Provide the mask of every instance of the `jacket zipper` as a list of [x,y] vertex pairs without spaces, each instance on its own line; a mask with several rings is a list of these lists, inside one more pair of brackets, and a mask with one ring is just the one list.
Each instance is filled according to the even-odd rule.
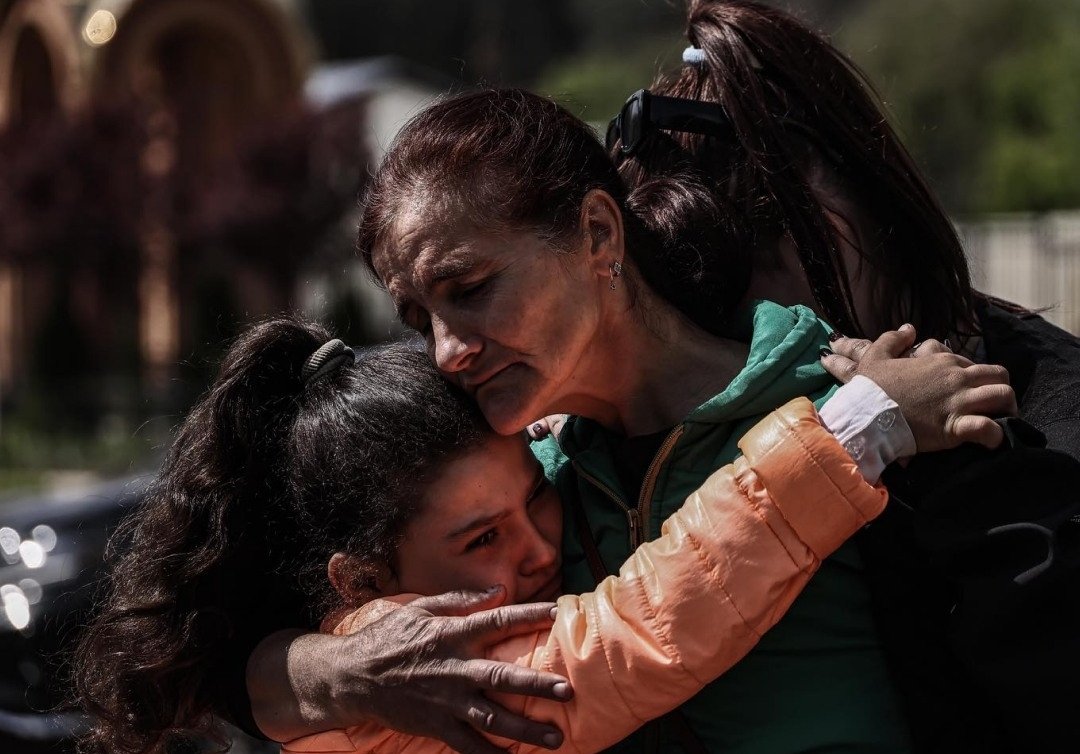
[[612,489],[581,468],[575,460],[572,465],[579,475],[602,492],[615,503],[626,515],[629,527],[632,549],[636,549],[640,528],[640,521],[638,511],[624,503]]
[[637,506],[632,508],[620,499],[614,491],[595,477],[582,469],[577,462],[573,462],[574,469],[580,476],[601,491],[623,511],[628,521],[631,551],[635,550],[645,541],[648,534],[646,529],[651,515],[651,501],[661,466],[665,463],[685,429],[684,425],[679,425],[665,439],[649,467],[643,481]]
[[[671,431],[665,439],[653,460],[650,464],[641,487],[637,509],[640,522],[647,527],[651,518],[651,504],[659,474],[660,469],[670,456],[676,444],[685,430],[685,425],[680,425]],[[641,542],[632,542],[632,549],[636,549]]]

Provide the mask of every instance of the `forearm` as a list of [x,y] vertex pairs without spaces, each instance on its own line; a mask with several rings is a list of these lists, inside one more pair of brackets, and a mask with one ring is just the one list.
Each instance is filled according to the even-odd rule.
[[[802,400],[775,413],[749,434],[742,446],[747,457],[715,473],[664,526],[663,537],[640,547],[615,577],[609,577],[591,594],[561,597],[554,629],[529,636],[521,636],[493,647],[489,657],[566,676],[577,691],[573,701],[565,704],[532,697],[493,695],[506,709],[556,723],[566,734],[563,751],[597,751],[618,741],[645,721],[672,709],[740,659],[787,609],[824,557],[884,508],[885,493],[866,484],[852,459],[819,422],[810,402]],[[389,732],[378,724],[353,726],[335,736],[292,742],[290,751],[378,751],[441,752],[440,742]],[[542,751],[538,744],[518,746],[521,753]]]
[[538,699],[524,700],[526,715],[554,720],[567,734],[566,750],[597,751],[621,739],[641,724],[677,706],[740,660],[781,617],[825,557],[884,508],[885,492],[864,482],[855,463],[820,424],[808,400],[785,407],[758,425],[741,444],[747,456],[717,472],[665,523],[662,537],[641,547],[623,566],[618,577],[609,577],[591,594],[561,597],[556,624],[537,653],[516,660],[567,676],[578,692],[573,703],[557,706]]
[[338,653],[342,638],[321,634],[307,633],[297,630],[286,630],[270,635],[259,644],[249,659],[247,667],[247,686],[255,721],[261,731],[272,740],[285,741],[321,731],[356,723],[366,718],[362,697],[357,691],[365,685],[362,679],[353,678],[348,719],[339,711],[333,680],[336,676]]

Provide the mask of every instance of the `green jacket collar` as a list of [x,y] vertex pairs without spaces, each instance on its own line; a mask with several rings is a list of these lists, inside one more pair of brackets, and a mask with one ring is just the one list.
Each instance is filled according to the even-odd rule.
[[[727,423],[767,413],[797,396],[814,394],[831,384],[832,378],[820,364],[819,351],[826,344],[831,329],[808,308],[800,305],[789,307],[763,300],[755,302],[745,311],[735,329],[737,337],[741,335],[751,343],[746,365],[723,391],[689,413],[682,423],[709,425]],[[609,432],[594,421],[581,417],[572,417],[559,437],[563,452],[572,459],[598,442],[604,445]]]

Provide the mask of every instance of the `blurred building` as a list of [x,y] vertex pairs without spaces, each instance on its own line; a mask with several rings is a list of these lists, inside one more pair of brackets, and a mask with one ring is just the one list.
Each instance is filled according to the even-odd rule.
[[1038,215],[1027,214],[997,215],[959,224],[959,228],[970,263],[973,283],[978,289],[1038,311],[1043,317],[1074,334],[1080,334],[1080,211],[1057,211]]
[[70,414],[86,407],[89,418],[136,405],[170,409],[184,402],[173,395],[177,372],[230,334],[241,321],[291,309],[297,304],[298,276],[310,268],[312,251],[355,204],[356,191],[370,170],[364,111],[368,91],[331,86],[317,103],[307,101],[304,88],[314,57],[306,29],[291,3],[274,0],[0,0],[0,269],[0,404],[13,405],[45,385]]

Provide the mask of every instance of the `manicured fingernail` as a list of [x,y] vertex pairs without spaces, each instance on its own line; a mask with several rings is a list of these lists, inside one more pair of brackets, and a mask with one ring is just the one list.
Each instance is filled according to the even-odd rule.
[[535,439],[541,439],[546,436],[547,432],[543,425],[539,422],[538,422],[531,426]]
[[829,334],[828,339],[830,342],[834,342],[841,338],[845,337],[843,334],[837,331],[833,331],[833,332]]
[[819,358],[824,358],[828,356],[833,355],[833,351],[826,347],[822,347],[819,351]]
[[551,749],[556,749],[561,745],[562,739],[561,735],[554,733],[548,733],[543,736],[543,742],[545,746]]
[[494,585],[487,588],[483,593],[487,595],[492,595],[499,592],[502,588],[501,585]]
[[909,323],[904,323],[897,329],[900,331],[909,331],[915,329],[912,327],[914,326]]
[[553,607],[549,612],[550,617],[553,621],[557,616],[557,612],[558,608],[557,607]]
[[559,698],[570,698],[570,688],[568,682],[557,682],[552,688],[554,695]]

